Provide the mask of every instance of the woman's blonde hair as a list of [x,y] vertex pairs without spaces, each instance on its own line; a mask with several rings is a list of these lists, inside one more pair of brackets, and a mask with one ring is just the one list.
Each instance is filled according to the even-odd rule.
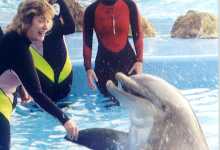
[[12,21],[6,28],[6,32],[15,31],[20,34],[24,33],[28,30],[32,23],[33,18],[36,16],[44,16],[46,20],[51,20],[51,22],[55,14],[54,8],[49,4],[47,0],[24,0],[23,3],[22,1],[18,7],[18,8],[17,12]]

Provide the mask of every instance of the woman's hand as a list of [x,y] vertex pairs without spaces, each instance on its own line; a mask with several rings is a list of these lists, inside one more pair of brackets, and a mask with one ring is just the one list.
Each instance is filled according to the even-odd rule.
[[91,89],[96,89],[96,85],[95,85],[94,81],[98,82],[98,79],[93,69],[89,69],[88,71],[87,69],[87,80],[88,84]]
[[23,85],[22,85],[18,87],[18,92],[20,96],[21,100],[21,104],[23,105],[27,103],[28,101],[32,99],[32,98],[28,93],[24,87]]
[[70,140],[75,140],[75,142],[78,138],[78,131],[79,133],[77,126],[75,122],[71,120],[69,120],[65,122],[64,127],[66,130],[68,134],[68,138],[72,139]]
[[134,70],[136,74],[141,74],[143,71],[143,66],[142,62],[135,62],[134,64],[128,73],[129,74],[131,74]]

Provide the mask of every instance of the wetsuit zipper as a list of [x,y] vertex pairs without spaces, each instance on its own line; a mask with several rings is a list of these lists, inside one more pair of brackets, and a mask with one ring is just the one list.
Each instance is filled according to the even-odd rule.
[[115,17],[113,13],[112,20],[113,27],[113,31],[114,37],[116,35],[115,22]]

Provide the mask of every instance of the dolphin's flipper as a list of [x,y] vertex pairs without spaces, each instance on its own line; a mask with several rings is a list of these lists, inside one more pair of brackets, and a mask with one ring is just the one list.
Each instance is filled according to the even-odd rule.
[[87,147],[94,150],[119,150],[124,149],[123,146],[124,146],[126,141],[127,141],[128,135],[128,133],[123,132],[111,129],[101,128],[89,128],[91,129],[87,129],[79,131],[79,136],[77,141],[69,140],[67,135],[65,138],[70,141]]

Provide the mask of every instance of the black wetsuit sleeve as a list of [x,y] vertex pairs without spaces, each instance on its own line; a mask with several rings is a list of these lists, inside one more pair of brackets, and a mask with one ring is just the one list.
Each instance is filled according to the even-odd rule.
[[0,40],[2,38],[4,34],[3,33],[1,26],[0,28]]
[[[67,35],[75,32],[75,23],[73,18],[68,7],[64,1],[65,0],[57,0],[58,5],[59,3],[60,9],[60,13],[58,17],[56,17],[54,24],[54,29],[52,29],[58,32],[64,34],[62,35]],[[63,20],[63,22],[60,21],[60,16]]]
[[86,70],[91,69],[92,67],[91,63],[92,51],[93,34],[94,22],[95,5],[90,5],[85,11],[84,15],[83,32],[83,49],[84,65]]
[[50,98],[45,95],[42,91],[40,83],[34,66],[30,52],[28,50],[28,45],[27,47],[23,46],[26,45],[21,41],[16,41],[16,44],[8,51],[14,51],[10,54],[14,53],[14,55],[11,60],[10,63],[11,69],[13,69],[16,73],[29,94],[32,96],[36,103],[40,105],[43,109],[55,117],[63,124],[69,119],[50,99]]
[[141,17],[137,7],[134,1],[130,0],[128,0],[126,1],[129,7],[130,13],[130,21],[132,33],[134,43],[136,54],[136,61],[141,61],[142,63],[143,59],[143,31],[141,25]]

